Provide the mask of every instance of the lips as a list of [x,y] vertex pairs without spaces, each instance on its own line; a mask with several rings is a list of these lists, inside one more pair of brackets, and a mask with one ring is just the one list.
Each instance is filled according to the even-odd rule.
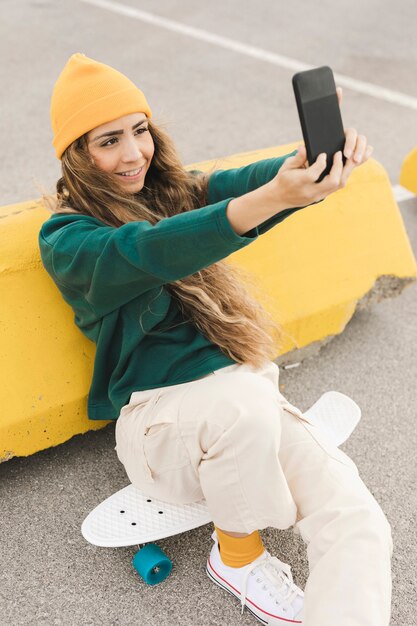
[[[143,168],[143,167],[140,168],[136,168],[136,170],[132,170],[128,172],[121,172],[117,173],[118,175],[130,177],[128,176],[136,176],[140,174]],[[135,172],[135,174],[131,174],[130,172]]]
[[[123,175],[123,173],[114,173],[120,176],[126,183],[134,182],[138,181],[144,177],[145,168],[142,166],[137,174],[133,175]],[[131,170],[134,171],[136,170]]]

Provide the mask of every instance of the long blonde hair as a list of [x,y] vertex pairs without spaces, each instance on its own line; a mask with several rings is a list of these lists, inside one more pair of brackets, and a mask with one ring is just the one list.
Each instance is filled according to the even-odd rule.
[[[52,213],[78,213],[92,216],[109,226],[118,227],[128,222],[145,220],[155,225],[160,219],[207,205],[208,172],[196,175],[186,171],[181,163],[173,142],[166,132],[149,120],[149,129],[154,142],[155,150],[142,190],[135,194],[129,193],[108,174],[94,165],[88,152],[86,134],[73,142],[62,155],[62,176],[56,183],[57,195],[42,193],[41,202]],[[241,268],[219,261],[185,278],[164,285],[161,289],[166,289],[177,302],[185,318],[184,324],[188,319],[212,342],[218,345],[227,356],[239,363],[247,363],[260,368],[265,361],[277,358],[277,347],[282,345],[282,329],[259,302],[247,292],[244,282],[256,292],[257,287],[253,276]]]

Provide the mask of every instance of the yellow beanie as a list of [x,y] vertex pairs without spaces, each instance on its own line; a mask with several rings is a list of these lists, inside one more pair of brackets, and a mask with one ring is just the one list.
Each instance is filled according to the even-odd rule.
[[148,118],[152,118],[152,112],[142,91],[129,79],[123,74],[108,65],[96,61],[81,53],[75,53],[70,57],[55,84],[52,95],[50,109],[51,123],[54,137],[52,143],[55,148],[57,158],[61,159],[62,154],[69,145],[78,138],[92,129],[125,115],[137,112],[144,112]]

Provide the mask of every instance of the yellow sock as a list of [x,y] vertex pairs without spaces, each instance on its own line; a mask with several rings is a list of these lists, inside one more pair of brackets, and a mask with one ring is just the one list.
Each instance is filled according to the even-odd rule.
[[264,552],[264,548],[259,531],[257,530],[245,537],[233,537],[224,533],[215,526],[222,562],[229,567],[242,567],[252,562]]

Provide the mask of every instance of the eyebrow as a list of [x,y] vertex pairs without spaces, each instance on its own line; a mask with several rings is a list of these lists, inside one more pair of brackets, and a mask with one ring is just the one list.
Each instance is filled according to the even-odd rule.
[[[108,136],[118,135],[123,134],[124,130],[115,130],[113,131],[109,131],[98,136],[91,140],[90,143],[93,143],[102,138]],[[132,125],[132,130],[134,130],[135,129],[146,121],[147,121],[147,117],[146,117],[140,121],[133,126]]]

